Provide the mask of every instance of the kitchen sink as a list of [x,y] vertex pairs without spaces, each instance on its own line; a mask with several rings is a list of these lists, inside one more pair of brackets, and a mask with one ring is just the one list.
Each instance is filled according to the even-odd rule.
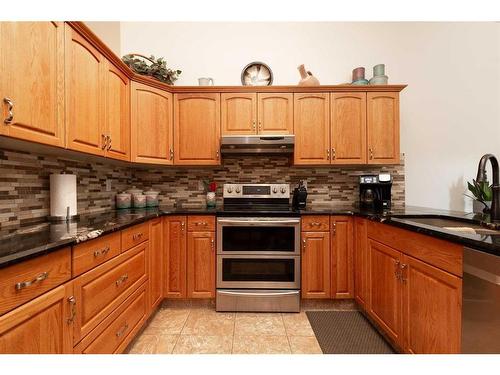
[[489,229],[472,220],[462,219],[450,217],[436,216],[408,216],[403,215],[399,216],[393,216],[392,219],[398,219],[403,220],[406,222],[412,222],[440,228],[457,233],[488,235],[500,235],[500,230]]

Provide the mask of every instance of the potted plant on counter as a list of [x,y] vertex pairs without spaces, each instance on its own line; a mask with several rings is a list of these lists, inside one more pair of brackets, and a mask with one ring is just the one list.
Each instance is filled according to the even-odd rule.
[[492,187],[488,181],[478,182],[473,179],[471,183],[467,181],[469,192],[473,195],[465,194],[465,195],[473,199],[473,212],[478,213],[488,213],[491,207],[492,193]]
[[205,180],[204,183],[207,194],[206,197],[206,203],[208,208],[214,208],[216,205],[216,193],[217,186],[216,182]]

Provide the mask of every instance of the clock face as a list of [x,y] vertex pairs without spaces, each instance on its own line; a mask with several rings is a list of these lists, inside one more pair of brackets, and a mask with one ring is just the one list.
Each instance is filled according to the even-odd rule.
[[253,62],[244,67],[242,72],[241,77],[242,84],[248,86],[268,86],[272,84],[273,78],[273,74],[269,66],[264,63],[260,62]]

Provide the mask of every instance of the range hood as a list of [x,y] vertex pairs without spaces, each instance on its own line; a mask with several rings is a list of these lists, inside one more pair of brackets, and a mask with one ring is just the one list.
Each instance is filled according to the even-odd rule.
[[294,135],[250,135],[248,136],[223,136],[221,139],[221,154],[289,154],[293,153],[294,147]]

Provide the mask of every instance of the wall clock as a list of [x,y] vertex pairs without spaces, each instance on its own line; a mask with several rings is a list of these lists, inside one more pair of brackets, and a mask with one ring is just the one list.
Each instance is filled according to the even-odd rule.
[[270,86],[273,81],[273,75],[272,71],[268,65],[262,62],[255,61],[248,64],[243,68],[241,75],[241,79],[242,85],[249,86]]

